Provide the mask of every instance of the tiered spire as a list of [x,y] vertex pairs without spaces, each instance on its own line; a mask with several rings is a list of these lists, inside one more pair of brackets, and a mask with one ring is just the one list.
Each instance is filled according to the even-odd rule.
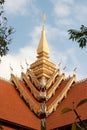
[[44,56],[42,55],[44,54],[48,55],[49,53],[49,49],[48,44],[46,38],[44,26],[43,24],[41,35],[40,41],[37,49],[37,53],[40,58],[40,55]]
[[43,24],[41,34],[41,36],[39,44],[37,50],[37,61],[32,64],[31,64],[30,68],[34,73],[37,77],[37,78],[41,79],[44,75],[46,78],[50,78],[50,77],[54,72],[56,68],[55,64],[54,64],[48,60],[49,58],[49,50],[48,43],[46,37],[44,25],[44,22]]

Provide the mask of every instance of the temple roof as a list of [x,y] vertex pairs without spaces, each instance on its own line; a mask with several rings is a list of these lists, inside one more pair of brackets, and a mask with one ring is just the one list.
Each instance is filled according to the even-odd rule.
[[[69,125],[73,123],[76,119],[76,115],[72,112],[64,113],[66,114],[61,114],[62,109],[66,108],[64,107],[73,108],[73,103],[74,101],[74,105],[78,104],[78,102],[82,100],[87,98],[87,79],[83,80],[82,82],[78,82],[72,86],[72,87],[69,91],[69,92],[66,97],[60,104],[59,102],[59,105],[55,111],[48,117],[46,121],[47,121],[47,130],[49,130],[60,127]],[[77,109],[77,111],[80,116],[82,120],[87,120],[87,108],[86,110],[87,106],[87,103],[84,104]],[[63,85],[59,87],[64,87],[64,84],[60,84]],[[50,104],[52,102],[52,98],[51,100]],[[55,95],[56,97],[56,94]]]
[[[16,90],[13,84],[1,79],[0,80],[0,104],[1,108],[0,106],[0,119],[2,119],[12,122],[20,124],[26,126],[30,128],[37,129],[39,130],[40,128],[40,121],[32,112],[27,106],[21,97],[20,97],[18,92],[17,89]],[[33,123],[32,121],[33,119]]]
[[[37,50],[37,60],[29,66],[31,67],[27,69],[25,73],[21,71],[21,77],[18,77],[12,73],[10,81],[8,82],[4,80],[0,79],[0,119],[11,122],[12,123],[20,124],[23,126],[28,127],[34,129],[40,130],[42,120],[46,119],[47,129],[48,130],[49,130],[67,125],[71,124],[74,121],[75,117],[72,113],[64,115],[61,115],[61,110],[65,107],[72,107],[72,102],[78,103],[81,100],[87,97],[87,79],[81,82],[77,82],[76,77],[76,75],[74,74],[68,77],[66,77],[65,73],[60,71],[60,69],[56,67],[56,65],[50,61],[49,60],[49,49],[48,44],[46,39],[44,26],[43,25],[42,29],[40,41]],[[85,108],[87,108],[87,104],[83,105],[79,110],[81,114],[83,120],[87,119],[87,112]]]

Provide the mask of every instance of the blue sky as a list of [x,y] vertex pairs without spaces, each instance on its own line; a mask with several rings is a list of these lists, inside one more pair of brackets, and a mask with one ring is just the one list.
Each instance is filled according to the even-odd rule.
[[[0,77],[8,79],[10,78],[10,72],[11,74],[10,68],[10,64],[13,69],[13,73],[20,77],[21,70],[20,63],[24,68],[23,72],[24,70],[25,72],[27,67],[26,65],[25,58],[29,64],[33,63],[36,59],[37,53],[36,55],[36,51],[40,38],[40,37],[42,26],[42,20],[41,18],[44,11],[46,15],[46,20],[45,25],[46,35],[50,50],[50,60],[55,63],[57,67],[60,62],[61,62],[61,64],[60,69],[62,74],[63,70],[66,74],[66,76],[74,74],[73,73],[73,71],[76,66],[77,68],[76,72],[77,78],[77,80],[87,78],[87,59],[86,61],[87,55],[87,48],[81,49],[79,48],[78,44],[69,40],[68,41],[69,37],[67,30],[72,28],[76,28],[78,30],[82,24],[86,26],[87,26],[87,0],[35,0],[6,0],[4,7],[5,9],[5,13],[8,19],[8,24],[14,27],[15,32],[12,36],[13,39],[11,45],[10,43],[9,50],[10,48],[8,55],[2,58],[2,62],[0,64]],[[66,69],[64,71],[63,69],[66,65]]]

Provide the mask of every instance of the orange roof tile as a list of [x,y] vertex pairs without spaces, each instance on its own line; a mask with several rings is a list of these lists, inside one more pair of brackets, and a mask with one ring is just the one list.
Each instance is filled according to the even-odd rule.
[[40,128],[40,121],[29,109],[25,104],[18,94],[16,90],[13,85],[8,82],[5,81],[0,79],[0,107],[1,105],[0,110],[0,118],[8,120],[19,124],[33,128],[39,130]]
[[[73,112],[70,112],[65,114],[61,114],[61,110],[66,107],[71,107],[71,109],[73,105],[72,102],[75,102],[75,104],[79,102],[81,100],[87,98],[87,80],[85,80],[85,81],[77,83],[74,85],[73,86],[68,93],[67,97],[63,100],[57,108],[57,110],[50,115],[47,119],[47,130],[48,130],[59,127],[70,124],[75,121],[76,116],[75,115]],[[84,120],[87,119],[87,108],[86,110],[87,106],[87,103],[85,103],[85,104],[81,106],[78,108],[78,113],[82,116],[80,117]]]
[[69,80],[64,80],[66,81],[62,82],[56,90],[55,93],[55,95],[50,98],[46,104],[48,106],[53,102],[63,89],[67,83],[68,81]]
[[6,130],[14,130],[16,129],[12,128],[6,126],[2,126],[3,129]]

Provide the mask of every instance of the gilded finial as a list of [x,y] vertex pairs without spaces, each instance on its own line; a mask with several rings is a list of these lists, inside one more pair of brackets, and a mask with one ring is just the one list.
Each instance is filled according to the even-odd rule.
[[46,16],[45,13],[42,14],[42,17],[43,27],[46,20]]

